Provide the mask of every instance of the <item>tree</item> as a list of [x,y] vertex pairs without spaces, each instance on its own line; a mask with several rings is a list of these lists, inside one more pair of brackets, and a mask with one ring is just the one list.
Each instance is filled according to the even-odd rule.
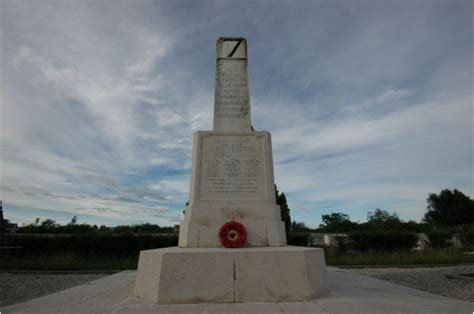
[[74,215],[71,220],[69,224],[72,225],[76,225],[77,223],[77,217],[78,216]]
[[457,225],[473,223],[474,219],[474,201],[457,189],[452,190],[446,189],[440,192],[439,195],[435,194],[429,194],[427,201],[427,211],[424,216],[423,220],[428,223],[442,225]]
[[275,186],[275,190],[276,204],[280,206],[281,218],[285,225],[285,230],[287,237],[291,227],[291,221],[290,210],[288,206],[286,197],[284,193],[280,194],[278,190],[276,184]]
[[54,220],[50,219],[45,219],[47,220],[42,221],[39,227],[42,232],[45,232],[52,233],[60,226]]
[[291,224],[291,231],[294,232],[308,232],[312,231],[311,229],[306,226],[304,222],[299,222],[293,221]]
[[368,222],[366,223],[370,226],[382,228],[398,228],[401,226],[402,222],[396,213],[391,214],[387,211],[377,208],[376,210],[372,212],[373,211],[368,212],[367,217]]
[[4,218],[3,213],[2,201],[0,201],[0,247],[2,247],[6,241],[5,240],[4,236],[5,232],[5,225],[6,223]]
[[345,232],[349,231],[353,229],[357,226],[357,223],[351,221],[348,215],[339,212],[337,213],[332,213],[328,215],[323,215],[321,216],[323,224],[320,225],[320,228],[328,232]]

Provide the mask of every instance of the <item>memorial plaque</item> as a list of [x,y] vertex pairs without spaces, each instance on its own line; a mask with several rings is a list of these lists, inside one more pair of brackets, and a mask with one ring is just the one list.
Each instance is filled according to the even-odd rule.
[[234,135],[217,135],[204,137],[202,142],[201,171],[199,199],[206,200],[265,200],[267,195],[266,190],[267,184],[265,178],[265,174],[264,145],[262,137]]

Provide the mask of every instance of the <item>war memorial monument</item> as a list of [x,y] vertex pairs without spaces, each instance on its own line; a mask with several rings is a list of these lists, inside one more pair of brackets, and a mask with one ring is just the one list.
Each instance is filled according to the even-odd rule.
[[198,131],[194,134],[192,168],[189,203],[185,210],[185,217],[180,227],[179,247],[141,251],[135,287],[135,295],[146,300],[160,304],[242,302],[268,302],[309,300],[326,291],[327,284],[324,254],[323,249],[286,246],[285,225],[281,219],[279,207],[276,203],[271,140],[270,132],[254,131],[251,122],[251,114],[247,68],[247,41],[243,38],[219,38],[217,42],[216,78],[213,131]]
[[230,313],[472,313],[472,303],[460,301],[394,284],[333,267],[326,268],[323,249],[287,246],[280,210],[275,201],[272,153],[270,132],[254,131],[251,125],[247,70],[247,44],[244,38],[220,38],[217,42],[217,57],[214,126],[212,131],[199,131],[194,134],[192,169],[189,203],[185,210],[185,217],[180,228],[179,247],[149,250],[140,252],[138,271],[128,270],[82,285],[0,309],[4,313]]

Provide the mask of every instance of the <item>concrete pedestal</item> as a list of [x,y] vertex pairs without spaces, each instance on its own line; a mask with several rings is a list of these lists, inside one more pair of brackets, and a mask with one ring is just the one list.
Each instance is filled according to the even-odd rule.
[[141,251],[135,287],[135,295],[148,301],[161,304],[202,303],[258,302],[298,301],[309,300],[326,291],[327,286],[326,268],[323,249],[287,246],[279,247],[243,248],[237,249],[215,248],[169,248]]

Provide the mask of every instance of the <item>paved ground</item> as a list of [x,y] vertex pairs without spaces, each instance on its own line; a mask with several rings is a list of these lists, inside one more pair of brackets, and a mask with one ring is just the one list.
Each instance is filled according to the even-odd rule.
[[0,308],[0,312],[5,313],[111,313],[279,313],[449,313],[472,313],[474,308],[473,303],[464,302],[400,286],[384,281],[335,268],[328,267],[329,286],[330,292],[318,298],[308,302],[280,303],[248,303],[169,305],[158,305],[144,302],[132,295],[135,276],[135,271],[126,271],[46,296],[8,307]]
[[0,307],[14,304],[46,295],[69,288],[99,279],[109,275],[107,274],[86,274],[82,273],[72,274],[59,274],[35,273],[8,273],[0,273]]
[[446,275],[454,275],[459,274],[474,273],[474,265],[468,265],[464,266],[440,267],[414,268],[374,268],[350,269],[350,271],[388,281],[393,283],[412,288],[460,300],[474,302],[474,277],[472,280],[452,279],[447,278]]

